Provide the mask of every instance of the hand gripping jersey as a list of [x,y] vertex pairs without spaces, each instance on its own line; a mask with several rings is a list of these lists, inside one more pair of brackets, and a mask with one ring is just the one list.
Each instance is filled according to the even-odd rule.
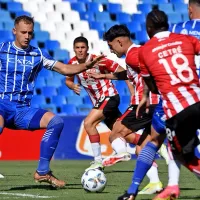
[[167,117],[170,118],[180,112],[184,109],[193,104],[200,101],[200,90],[199,85],[198,76],[196,72],[196,67],[194,59],[195,54],[199,54],[200,50],[200,45],[199,40],[191,36],[188,36],[180,34],[176,34],[165,31],[157,34],[143,46],[139,56],[141,64],[141,73],[143,77],[147,77],[152,75],[156,83],[157,87],[161,94],[163,101],[163,105],[164,111]]
[[[113,96],[117,94],[119,94],[118,93],[113,84],[111,81],[112,80],[104,79],[94,79],[89,77],[87,73],[92,72],[104,74],[111,72],[115,72],[117,69],[119,65],[119,64],[109,59],[106,58],[105,57],[103,62],[101,62],[101,66],[96,65],[92,68],[78,74],[77,75],[79,82],[85,89],[89,95],[91,99],[93,104],[95,105],[96,101],[102,98],[102,99],[106,97],[107,96]],[[76,57],[72,57],[74,58],[70,59],[69,64],[78,64]],[[97,57],[95,55],[89,54],[87,60],[90,60],[92,56],[93,57]]]
[[[125,62],[126,62],[127,70],[127,75],[129,79],[129,80],[134,87],[135,91],[135,93],[131,100],[131,104],[134,105],[138,105],[141,99],[142,99],[143,91],[143,80],[140,73],[139,58],[139,52],[141,48],[141,46],[139,45],[132,44],[129,48],[127,52]],[[150,93],[150,103],[153,104],[158,104],[159,100],[159,96],[154,94]]]
[[13,42],[6,42],[0,44],[0,98],[24,103],[29,104],[32,97],[36,77],[43,67],[47,69],[52,70],[54,65],[55,65],[56,61],[49,56],[46,52],[41,51],[41,49],[36,47],[30,46],[26,49],[21,49],[16,46]]

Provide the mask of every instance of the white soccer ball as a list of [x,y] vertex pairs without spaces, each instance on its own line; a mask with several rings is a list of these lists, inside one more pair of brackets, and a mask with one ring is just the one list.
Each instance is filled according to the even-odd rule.
[[87,171],[82,175],[81,182],[81,183],[85,191],[86,190],[88,192],[102,192],[105,188],[107,180],[104,173],[101,170],[97,169],[92,169]]

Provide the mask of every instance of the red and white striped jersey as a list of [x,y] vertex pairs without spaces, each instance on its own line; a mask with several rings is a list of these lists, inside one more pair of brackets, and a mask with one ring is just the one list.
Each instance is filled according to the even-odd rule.
[[152,76],[156,83],[157,87],[161,94],[163,101],[163,108],[168,119],[180,112],[184,109],[193,104],[200,101],[200,90],[198,76],[196,71],[195,58],[194,60],[195,54],[199,54],[200,50],[200,42],[195,38],[191,36],[179,34],[171,33],[167,31],[158,33],[143,46],[139,56],[140,61],[141,65],[141,73],[143,77]]
[[[132,96],[131,103],[133,105],[138,105],[141,99],[142,99],[143,91],[143,80],[140,73],[141,72],[139,64],[139,52],[141,48],[141,46],[139,45],[132,44],[129,48],[126,54],[126,58],[125,60],[127,68],[127,75],[130,81],[134,87],[135,93],[134,91],[134,96]],[[157,95],[150,93],[150,103],[153,104],[158,104],[159,102],[159,95]]]
[[[103,64],[100,66],[96,65],[92,68],[80,73],[76,75],[79,81],[79,82],[85,89],[89,95],[93,104],[95,105],[96,101],[100,99],[101,98],[108,96],[113,96],[119,93],[117,91],[111,80],[105,79],[94,79],[88,76],[88,73],[91,72],[99,73],[104,74],[111,72],[115,72],[117,69],[119,65],[119,64],[107,58],[104,58],[104,61],[100,63]],[[67,63],[72,64],[78,64],[76,57],[74,57]],[[89,53],[87,60],[90,60],[92,56],[93,57],[96,57],[96,55],[90,54]]]

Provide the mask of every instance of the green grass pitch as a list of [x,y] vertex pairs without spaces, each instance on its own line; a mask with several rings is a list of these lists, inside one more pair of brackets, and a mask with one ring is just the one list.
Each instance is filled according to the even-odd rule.
[[[66,181],[67,185],[65,189],[61,189],[57,190],[53,189],[48,185],[44,184],[38,184],[33,181],[33,174],[37,166],[37,162],[24,162],[15,161],[17,162],[6,161],[8,162],[0,161],[0,173],[5,174],[5,179],[0,179],[0,200],[7,199],[17,199],[21,200],[30,199],[39,199],[62,200],[116,200],[118,196],[122,194],[129,185],[131,181],[133,167],[135,166],[135,160],[128,162],[120,163],[112,167],[106,168],[105,172],[107,179],[107,185],[105,189],[102,193],[87,193],[83,190],[81,185],[80,180],[85,168],[88,167],[90,161],[81,161],[79,160],[75,161],[68,160],[64,161],[52,161],[51,168],[56,176]],[[185,200],[195,200],[200,199],[200,183],[198,179],[186,169],[182,167],[181,174],[180,182],[181,194],[180,199]],[[164,185],[164,187],[167,183],[167,166],[163,160],[158,160],[159,168],[159,172],[160,178]],[[138,195],[137,199],[145,200],[152,199],[155,195]],[[148,182],[148,178],[145,178],[141,186],[141,188],[145,186]]]

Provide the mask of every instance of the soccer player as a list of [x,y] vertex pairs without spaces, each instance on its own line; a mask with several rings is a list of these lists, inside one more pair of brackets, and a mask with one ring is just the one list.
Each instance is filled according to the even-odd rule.
[[[193,36],[200,40],[200,36],[199,32],[200,28],[200,1],[198,0],[189,0],[188,7],[188,13],[190,20],[185,22],[177,23],[179,24],[174,24],[170,27],[170,31],[174,33],[179,33]],[[168,185],[162,192],[155,197],[155,199],[164,199],[169,198],[172,194],[177,197],[179,196],[180,192],[178,184],[179,182],[180,168],[181,166],[178,160],[175,160],[171,158],[174,158],[170,156],[171,159],[169,161],[168,170],[168,177],[169,175]],[[199,56],[195,56],[195,61],[197,68],[197,73],[199,74],[200,67],[200,63]]]
[[[200,161],[194,154],[194,149],[199,143],[199,142],[196,132],[200,127],[200,88],[194,57],[200,53],[200,44],[197,38],[180,34],[171,33],[167,30],[169,28],[167,15],[163,11],[153,10],[147,16],[146,25],[148,34],[151,39],[145,44],[140,52],[139,58],[140,58],[141,73],[147,85],[151,91],[157,92],[159,91],[163,100],[163,108],[167,118],[166,123],[166,134],[160,134],[152,132],[151,137],[152,135],[151,141],[147,143],[140,153],[138,157],[132,183],[125,194],[118,198],[118,200],[124,200],[122,199],[132,200],[136,199],[137,194],[140,184],[151,165],[155,157],[157,151],[167,135],[173,154],[180,162],[196,175],[199,176],[200,172]],[[147,157],[146,152],[149,152]]]
[[[105,72],[120,72],[125,71],[123,67],[119,66],[119,64],[107,58],[104,58],[100,65],[96,65],[91,69],[80,73],[76,75],[78,78],[79,84],[74,84],[74,76],[70,76],[66,77],[66,85],[71,89],[77,94],[79,95],[81,91],[80,85],[82,85],[89,95],[94,106],[84,121],[84,127],[89,137],[94,157],[94,161],[90,164],[92,165],[85,170],[100,168],[98,169],[103,169],[101,150],[100,140],[100,136],[98,132],[96,127],[99,122],[104,121],[107,126],[111,130],[117,118],[121,116],[121,113],[118,108],[120,102],[120,98],[118,93],[112,82],[109,80],[104,78],[99,80],[89,77],[88,73],[93,72],[103,73],[106,77]],[[70,58],[69,64],[75,64],[84,63],[88,60],[97,56],[95,55],[87,53],[89,49],[88,44],[88,40],[84,37],[80,36],[75,39],[73,45],[75,55],[71,60]]]
[[[110,140],[112,147],[116,153],[116,155],[113,155],[104,159],[103,164],[105,166],[109,166],[113,165],[118,162],[122,161],[126,161],[130,160],[130,156],[128,154],[126,150],[126,144],[125,137],[130,134],[134,133],[141,129],[145,129],[140,139],[139,138],[138,134],[135,134],[134,143],[136,144],[137,152],[138,153],[148,140],[150,136],[147,135],[150,133],[152,117],[155,107],[159,101],[159,96],[152,94],[150,100],[151,105],[150,105],[148,114],[144,113],[140,119],[136,119],[136,112],[137,106],[142,98],[143,88],[143,83],[142,78],[140,74],[140,70],[138,56],[139,51],[141,47],[137,45],[132,42],[130,36],[130,32],[126,26],[122,25],[115,25],[108,30],[104,35],[104,40],[106,40],[112,52],[116,54],[119,57],[126,55],[125,61],[127,66],[127,73],[129,80],[134,87],[134,93],[131,99],[131,105],[127,109],[125,113],[118,119],[114,125],[113,129],[110,136]],[[150,183],[142,190],[141,189],[140,194],[152,194],[158,192],[162,190],[162,184],[159,179],[158,174],[157,165],[155,162],[149,171],[148,171],[147,175],[150,179]],[[115,77],[110,75],[109,77],[114,79],[119,78],[123,79],[124,77],[118,73],[114,73]],[[102,75],[96,75],[92,75],[97,78],[101,78]],[[167,157],[168,160],[167,151],[166,153]],[[108,74],[106,77],[108,78]]]
[[15,36],[15,41],[6,42],[0,43],[0,71],[1,75],[0,82],[0,133],[2,133],[4,127],[15,129],[28,130],[47,129],[42,139],[40,149],[40,158],[38,166],[34,175],[34,180],[37,182],[46,182],[52,185],[52,186],[60,188],[65,186],[65,182],[56,178],[52,173],[50,169],[50,161],[57,146],[64,124],[63,119],[57,116],[52,113],[42,109],[34,108],[30,106],[31,99],[33,95],[34,84],[38,74],[43,67],[49,70],[55,71],[62,74],[67,75],[78,73],[93,66],[101,57],[94,58],[94,60],[84,64],[73,66],[75,65],[66,65],[53,59],[39,48],[34,47],[29,44],[33,36],[34,30],[34,23],[33,18],[26,16],[20,16],[15,19],[13,33]]

